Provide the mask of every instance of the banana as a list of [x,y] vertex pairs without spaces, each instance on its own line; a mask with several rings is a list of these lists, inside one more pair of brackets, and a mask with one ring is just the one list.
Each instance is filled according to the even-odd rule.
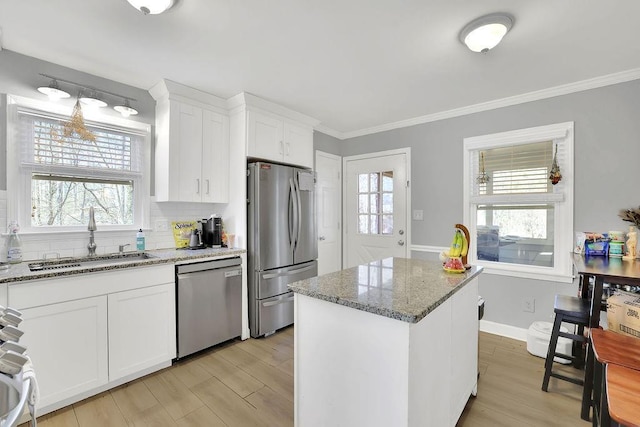
[[462,240],[462,245],[461,252],[460,256],[464,257],[465,256],[468,254],[468,242],[465,234],[463,233],[465,232],[460,231],[460,233]]
[[462,247],[462,240],[460,236],[460,230],[456,229],[453,240],[450,252],[450,257],[459,257],[461,253]]
[[461,246],[458,241],[458,230],[456,229],[451,245],[449,253],[449,257],[455,257],[459,256],[459,251],[460,253]]

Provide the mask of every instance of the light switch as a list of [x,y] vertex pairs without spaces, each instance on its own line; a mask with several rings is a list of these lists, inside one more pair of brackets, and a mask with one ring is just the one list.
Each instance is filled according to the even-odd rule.
[[168,231],[169,227],[169,225],[167,220],[156,220],[155,225],[155,231],[159,231],[157,232],[164,231]]
[[423,215],[423,210],[413,210],[413,220],[420,221],[424,220]]

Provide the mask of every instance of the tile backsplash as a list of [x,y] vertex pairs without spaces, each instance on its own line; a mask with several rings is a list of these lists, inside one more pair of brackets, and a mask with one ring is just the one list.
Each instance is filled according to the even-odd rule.
[[[171,222],[207,218],[212,214],[222,214],[225,205],[194,203],[172,203],[168,202],[156,203],[152,196],[150,206],[150,222],[145,230],[145,243],[148,250],[171,248],[175,247],[171,227]],[[46,233],[20,233],[24,260],[30,260],[41,259],[46,256],[55,258],[57,253],[60,257],[84,256],[88,254],[87,246],[89,239],[88,231],[80,232]],[[120,231],[101,231],[98,224],[98,229],[95,233],[95,239],[97,246],[96,253],[101,254],[117,252],[119,245],[128,244],[127,251],[136,250],[136,230]],[[7,196],[6,191],[0,191],[0,232],[3,236],[0,243],[0,261],[6,261],[7,226],[9,219],[7,215]]]

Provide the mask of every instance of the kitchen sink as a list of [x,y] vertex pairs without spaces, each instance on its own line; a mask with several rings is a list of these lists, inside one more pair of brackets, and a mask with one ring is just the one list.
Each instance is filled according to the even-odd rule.
[[139,261],[156,258],[156,257],[146,252],[131,252],[127,253],[117,253],[92,257],[70,258],[57,259],[49,261],[40,261],[27,264],[31,272],[39,271],[61,271],[69,269],[95,267],[108,264],[115,264]]

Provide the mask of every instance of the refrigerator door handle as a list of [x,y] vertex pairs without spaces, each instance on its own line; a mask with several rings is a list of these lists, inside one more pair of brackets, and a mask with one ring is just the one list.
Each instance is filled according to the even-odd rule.
[[294,188],[296,192],[297,212],[296,216],[297,222],[295,242],[295,249],[297,249],[301,231],[301,223],[302,225],[301,216],[302,212],[301,211],[301,201],[299,185],[298,180],[297,174],[294,183]]
[[293,180],[290,177],[289,182],[290,186],[289,191],[289,215],[288,220],[290,248],[293,251],[295,247],[295,237],[294,239],[295,221],[296,218],[295,213],[295,206],[294,204],[295,192]]
[[275,301],[265,302],[261,304],[265,307],[267,307],[277,305],[290,302],[294,300],[294,296],[293,296]]
[[290,179],[290,183],[292,194],[293,204],[292,208],[293,216],[293,229],[291,230],[292,238],[292,250],[295,251],[297,244],[299,235],[300,223],[300,218],[299,214],[300,204],[297,188],[297,181],[294,177],[294,179]]
[[264,279],[272,279],[277,277],[288,276],[294,275],[299,273],[313,269],[316,266],[312,265],[311,266],[307,266],[299,269],[286,271],[287,272],[276,273],[272,273],[266,274],[261,277]]

